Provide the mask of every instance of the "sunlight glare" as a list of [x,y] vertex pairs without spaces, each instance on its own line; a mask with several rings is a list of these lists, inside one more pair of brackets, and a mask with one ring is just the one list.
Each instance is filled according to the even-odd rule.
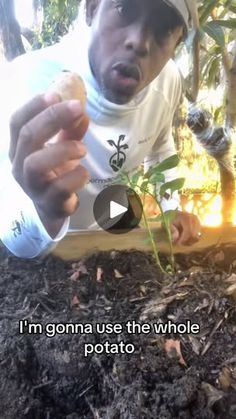
[[20,26],[28,28],[32,27],[33,23],[34,16],[33,15],[33,11],[32,0],[15,0],[15,9],[16,17],[20,25]]

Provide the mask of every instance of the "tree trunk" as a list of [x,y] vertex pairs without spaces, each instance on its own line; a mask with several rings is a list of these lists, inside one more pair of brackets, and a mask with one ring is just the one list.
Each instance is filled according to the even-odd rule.
[[26,53],[21,38],[20,27],[15,17],[14,0],[0,0],[0,37],[3,45],[4,55],[9,62],[19,55]]
[[219,163],[221,178],[221,183],[223,206],[223,216],[225,222],[233,222],[235,205],[235,181],[234,158],[234,150],[233,137],[236,127],[236,48],[234,48],[233,57],[232,62],[229,55],[226,49],[223,55],[223,61],[227,80],[226,99],[226,114],[225,123],[228,134],[231,138],[231,147]]
[[236,130],[236,41],[235,43],[235,47],[233,53],[233,59],[231,67],[228,73],[228,90],[227,95],[226,122],[227,126],[231,129]]

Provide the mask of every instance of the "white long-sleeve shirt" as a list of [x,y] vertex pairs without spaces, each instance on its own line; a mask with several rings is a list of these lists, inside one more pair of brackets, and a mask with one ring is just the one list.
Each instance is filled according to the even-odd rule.
[[[126,105],[117,105],[106,100],[102,95],[90,69],[87,56],[87,43],[83,41],[82,45],[77,46],[75,35],[71,35],[66,37],[57,45],[19,57],[0,71],[0,115],[1,120],[0,143],[0,239],[11,252],[20,257],[31,258],[38,255],[57,243],[70,230],[99,229],[93,214],[93,204],[98,193],[112,182],[121,171],[132,172],[145,162],[146,168],[176,153],[175,147],[172,135],[172,124],[173,116],[180,99],[182,91],[181,78],[174,62],[170,60],[157,78]],[[9,130],[9,119],[12,113],[35,95],[46,91],[57,76],[63,70],[76,71],[84,80],[87,92],[87,110],[90,120],[89,127],[84,139],[88,152],[86,156],[80,163],[90,172],[90,183],[79,192],[80,206],[76,212],[71,218],[66,220],[62,229],[54,240],[50,237],[41,222],[33,203],[20,187],[11,174],[11,167],[8,157],[8,153],[10,137]],[[178,206],[177,200],[173,198],[162,202],[163,210],[174,209]],[[166,182],[176,177],[175,169],[165,173]]]

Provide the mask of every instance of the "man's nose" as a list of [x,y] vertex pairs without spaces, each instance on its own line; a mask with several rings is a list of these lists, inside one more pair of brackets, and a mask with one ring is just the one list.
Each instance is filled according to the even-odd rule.
[[132,50],[138,55],[142,57],[147,55],[149,53],[151,42],[151,35],[148,29],[142,25],[136,24],[134,24],[128,29],[125,44],[126,49],[131,50]]

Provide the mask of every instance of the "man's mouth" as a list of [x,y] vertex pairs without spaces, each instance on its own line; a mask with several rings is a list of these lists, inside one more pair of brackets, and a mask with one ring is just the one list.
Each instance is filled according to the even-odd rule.
[[119,62],[112,66],[112,78],[115,85],[115,87],[122,88],[130,89],[131,90],[135,89],[140,82],[142,77],[141,69],[138,65],[127,63]]
[[135,80],[138,82],[140,82],[141,78],[141,71],[138,65],[119,62],[114,65],[113,65],[112,69],[117,71],[121,76],[134,79]]

